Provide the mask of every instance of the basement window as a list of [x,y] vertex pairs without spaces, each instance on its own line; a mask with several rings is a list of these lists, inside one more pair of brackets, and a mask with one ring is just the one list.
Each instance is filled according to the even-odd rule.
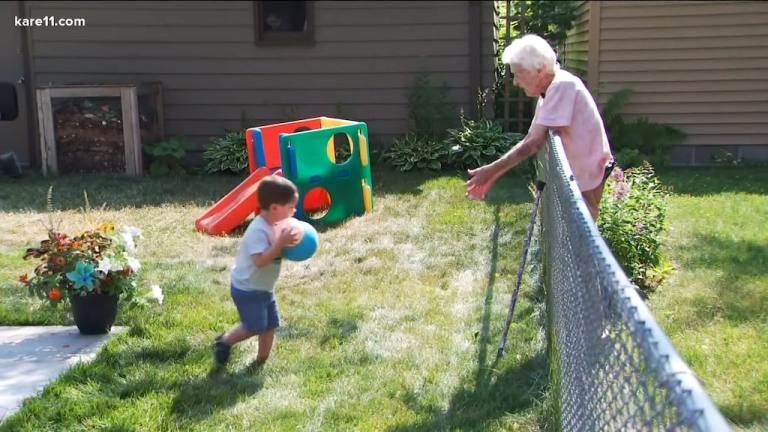
[[308,1],[256,1],[254,5],[254,12],[256,28],[256,44],[295,45],[306,44],[314,42],[314,24],[313,20],[314,2]]

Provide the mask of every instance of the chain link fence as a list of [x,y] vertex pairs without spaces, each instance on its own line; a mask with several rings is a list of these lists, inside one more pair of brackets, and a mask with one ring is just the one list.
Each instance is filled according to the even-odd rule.
[[547,292],[552,385],[560,426],[563,431],[726,431],[730,428],[697,379],[679,355],[631,284],[600,235],[578,190],[558,137],[551,134],[548,144],[539,154],[537,161],[539,176],[545,183],[542,208],[542,240],[545,257],[545,281]]

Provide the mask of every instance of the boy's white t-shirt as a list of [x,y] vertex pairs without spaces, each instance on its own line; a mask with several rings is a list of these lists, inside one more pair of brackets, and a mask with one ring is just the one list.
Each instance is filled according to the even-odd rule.
[[263,217],[259,215],[248,226],[238,248],[231,274],[231,282],[235,288],[246,291],[273,291],[280,272],[281,259],[277,258],[263,267],[259,268],[254,264],[252,255],[265,252],[275,241],[275,234],[273,229]]
[[532,123],[541,125],[557,131],[563,143],[563,147],[580,191],[589,191],[599,186],[603,179],[605,167],[612,157],[603,122],[594,99],[580,79],[567,71],[559,69],[544,96],[539,98]]

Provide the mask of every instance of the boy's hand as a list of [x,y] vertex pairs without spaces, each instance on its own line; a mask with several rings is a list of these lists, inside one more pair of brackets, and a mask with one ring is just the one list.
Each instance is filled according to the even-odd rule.
[[277,226],[277,238],[275,241],[281,249],[287,246],[294,246],[298,244],[301,236],[301,232],[300,232],[298,227],[289,220],[285,220]]
[[288,245],[289,246],[293,246],[297,245],[300,241],[301,237],[301,232],[297,227],[293,226],[291,228],[291,236],[292,234],[291,240]]
[[277,236],[276,243],[279,247],[283,248],[287,246],[292,246],[298,243],[299,239],[299,234],[296,228],[289,224],[285,224],[279,228],[279,232]]

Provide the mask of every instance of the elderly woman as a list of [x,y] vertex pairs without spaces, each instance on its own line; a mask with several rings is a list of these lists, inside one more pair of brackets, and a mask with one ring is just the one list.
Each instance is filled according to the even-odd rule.
[[539,96],[533,120],[527,135],[508,152],[494,162],[469,171],[470,179],[466,184],[469,197],[481,200],[496,180],[506,172],[537,152],[547,139],[547,130],[551,129],[559,134],[568,160],[578,186],[594,220],[598,217],[606,174],[612,166],[612,156],[603,123],[596,105],[591,95],[579,78],[560,68],[554,51],[544,39],[535,35],[526,35],[514,41],[502,54],[503,62],[509,64],[514,77],[514,84],[521,88],[530,97]]

